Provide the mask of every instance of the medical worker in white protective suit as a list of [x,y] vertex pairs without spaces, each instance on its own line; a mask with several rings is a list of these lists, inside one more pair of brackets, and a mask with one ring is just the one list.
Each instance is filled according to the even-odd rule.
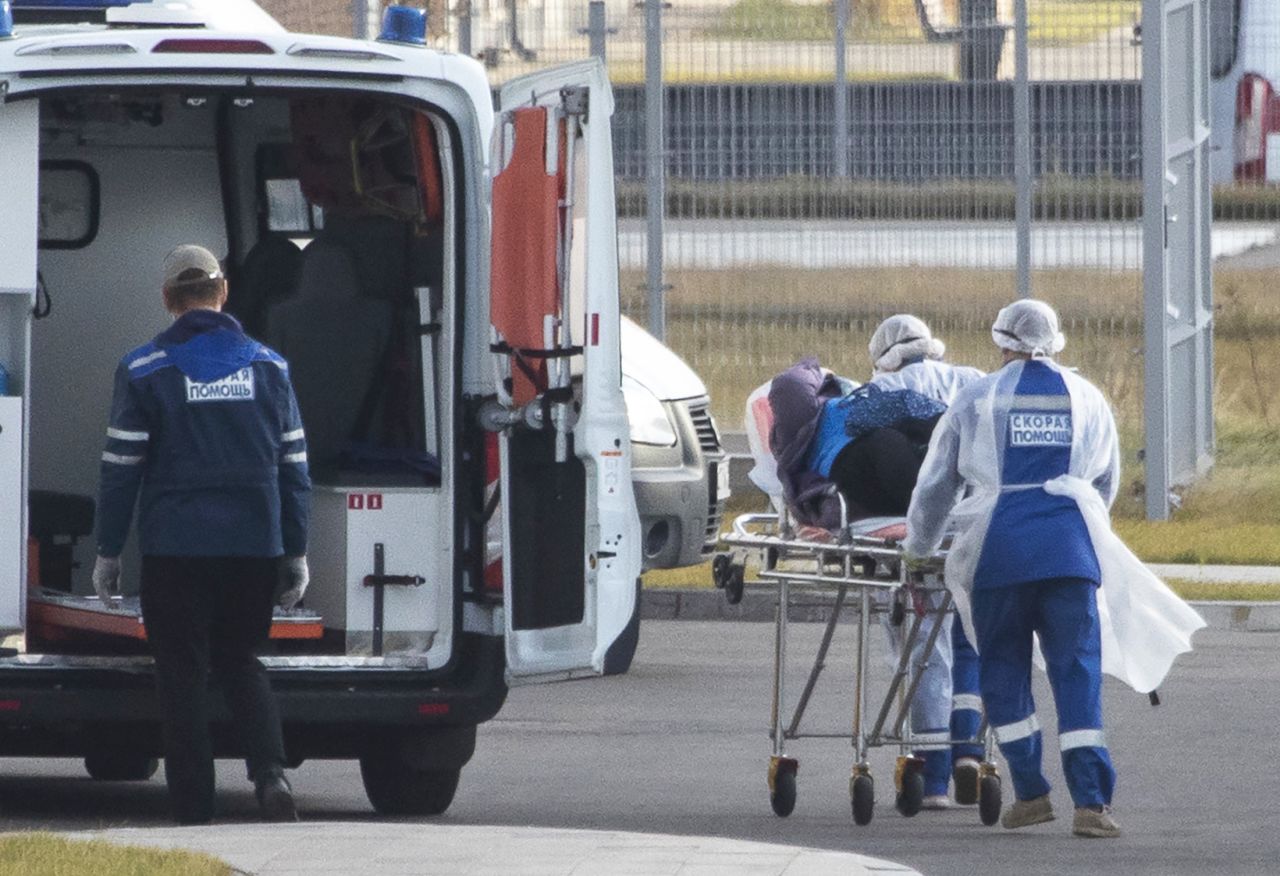
[[[956,801],[963,804],[976,804],[982,746],[975,744],[948,745],[948,739],[975,739],[981,723],[977,657],[960,623],[954,623],[952,614],[947,616],[913,702],[912,731],[919,743],[914,752],[923,759],[924,794],[923,809],[941,809],[949,806],[948,785],[954,774]],[[870,382],[888,391],[908,389],[949,406],[962,388],[986,376],[980,369],[944,363],[945,344],[933,336],[927,324],[916,316],[900,313],[886,318],[873,333],[868,349],[874,372]],[[924,626],[916,648],[922,651],[930,630]],[[887,627],[897,649],[900,630]]]
[[1119,486],[1119,452],[1114,419],[1102,394],[1090,383],[1051,360],[1065,345],[1054,310],[1041,301],[1023,300],[1002,309],[992,328],[993,341],[1004,350],[1005,367],[962,390],[937,426],[912,499],[904,548],[909,563],[936,550],[951,518],[957,530],[946,564],[946,578],[963,616],[970,613],[980,659],[980,683],[987,714],[1010,770],[1017,800],[1002,819],[1007,829],[1053,820],[1048,784],[1041,770],[1042,742],[1031,691],[1033,634],[1037,635],[1057,707],[1064,774],[1075,806],[1074,834],[1109,838],[1121,832],[1110,810],[1115,777],[1102,730],[1101,673],[1112,674],[1142,693],[1155,689],[1178,654],[1190,650],[1190,638],[1205,622],[1149,572],[1110,530],[1108,509]]

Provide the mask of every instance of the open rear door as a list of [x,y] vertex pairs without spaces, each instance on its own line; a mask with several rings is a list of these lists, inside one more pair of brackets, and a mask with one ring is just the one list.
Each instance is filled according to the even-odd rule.
[[5,370],[4,388],[0,388],[0,633],[20,630],[24,626],[27,552],[26,530],[25,447],[26,391],[29,357],[29,327],[37,280],[37,245],[39,212],[37,201],[39,117],[36,101],[0,102],[0,175],[5,191],[0,197],[0,364]]
[[634,612],[640,566],[639,523],[631,485],[629,429],[621,388],[616,227],[610,124],[614,101],[602,66],[594,59],[516,79],[502,89],[493,142],[491,306],[502,428],[500,444],[508,680],[551,680],[602,673],[608,647],[620,636]]

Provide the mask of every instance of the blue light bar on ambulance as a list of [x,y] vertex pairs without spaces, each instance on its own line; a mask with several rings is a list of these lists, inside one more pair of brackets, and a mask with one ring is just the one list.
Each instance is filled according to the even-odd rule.
[[13,33],[13,18],[9,0],[0,0],[0,39],[4,39],[12,37]]
[[403,43],[413,45],[426,45],[427,19],[425,10],[399,5],[392,5],[385,10],[382,27],[378,40],[384,42]]

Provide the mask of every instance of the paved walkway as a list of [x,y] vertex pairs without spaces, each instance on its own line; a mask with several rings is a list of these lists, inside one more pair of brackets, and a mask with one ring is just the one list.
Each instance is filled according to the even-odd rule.
[[558,876],[576,874],[671,874],[677,876],[866,876],[873,874],[919,874],[908,867],[861,855],[790,846],[693,836],[507,827],[458,826],[416,822],[388,823],[316,822],[293,825],[219,825],[197,828],[140,828],[69,834],[74,837],[105,839],[123,844],[185,849],[212,854],[246,875],[271,876],[335,873],[348,874],[453,874],[459,876],[518,873],[526,876]]

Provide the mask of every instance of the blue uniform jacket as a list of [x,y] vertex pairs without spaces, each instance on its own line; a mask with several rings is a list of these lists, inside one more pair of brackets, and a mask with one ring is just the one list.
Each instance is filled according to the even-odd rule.
[[239,323],[229,315],[203,309],[188,312],[150,342],[126,355],[117,368],[107,441],[102,459],[97,521],[98,552],[110,558],[121,554],[137,501],[140,548],[143,555],[268,557],[304,555],[306,548],[310,484],[303,427],[285,361],[272,350],[245,335]]
[[995,507],[974,577],[974,589],[992,588],[1053,579],[1082,579],[1098,584],[1101,574],[1089,533],[1076,501],[1070,497],[1050,494],[1037,486],[1070,471],[1073,428],[1070,397],[1062,377],[1046,364],[1033,360],[1026,363],[1015,390],[1009,414],[1000,482],[1007,488],[1028,485],[1036,488],[1002,492]]

